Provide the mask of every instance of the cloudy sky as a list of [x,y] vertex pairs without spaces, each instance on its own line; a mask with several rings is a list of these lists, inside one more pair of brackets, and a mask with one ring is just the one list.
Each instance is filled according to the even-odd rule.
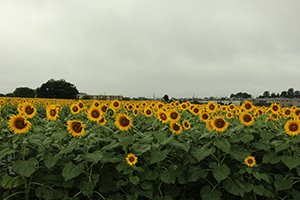
[[292,87],[296,90],[300,90],[300,22],[300,0],[284,0],[228,0],[224,1],[190,0],[6,0],[0,0],[0,64],[1,68],[0,93],[11,93],[18,87],[27,87],[35,89],[50,79],[63,79],[74,84],[79,91],[91,94],[120,94],[131,97],[143,96],[148,97],[162,97],[165,93],[172,97],[191,97],[230,96],[231,93],[246,92],[255,96],[260,95],[265,91],[280,93]]

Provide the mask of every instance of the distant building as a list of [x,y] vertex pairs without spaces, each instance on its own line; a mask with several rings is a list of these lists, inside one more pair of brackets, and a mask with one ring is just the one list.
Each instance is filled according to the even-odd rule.
[[102,94],[96,95],[90,95],[82,93],[78,94],[77,97],[79,99],[83,99],[87,98],[88,99],[103,100],[121,100],[123,99],[123,95],[100,95]]

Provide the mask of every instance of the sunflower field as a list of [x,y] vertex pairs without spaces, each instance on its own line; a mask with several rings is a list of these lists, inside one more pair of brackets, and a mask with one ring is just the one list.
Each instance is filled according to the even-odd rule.
[[202,105],[188,102],[132,101],[63,100],[54,99],[2,98],[0,100],[0,186],[0,196],[5,200],[61,199],[65,200],[98,199],[116,200],[123,199],[133,200],[142,199],[164,200],[232,199],[300,199],[300,118],[300,107],[282,107],[275,103],[268,107],[257,107],[247,100],[241,106],[231,105],[217,105],[212,102]]

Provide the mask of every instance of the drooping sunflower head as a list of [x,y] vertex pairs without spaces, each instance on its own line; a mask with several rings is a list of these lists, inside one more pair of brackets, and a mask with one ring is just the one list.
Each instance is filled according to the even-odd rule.
[[228,122],[221,116],[217,116],[213,119],[212,124],[213,129],[217,131],[218,132],[222,132],[226,130],[228,126]]
[[139,113],[139,109],[135,108],[133,110],[133,115],[136,117],[138,114]]
[[286,123],[284,128],[285,128],[286,133],[292,136],[298,135],[300,131],[300,122],[297,120],[288,120]]
[[17,115],[15,115],[11,116],[8,122],[9,128],[16,134],[18,134],[27,133],[28,131],[31,127],[31,123],[28,121],[26,119],[23,115],[19,114]]
[[134,154],[130,153],[131,154],[128,154],[126,158],[127,164],[129,164],[131,166],[136,164],[138,159]]
[[104,126],[106,124],[106,120],[104,116],[101,116],[101,119],[97,122],[102,126]]
[[57,119],[59,111],[59,107],[58,107],[54,105],[49,105],[51,106],[47,106],[46,110],[47,120],[50,120],[55,121]]
[[253,167],[256,163],[255,157],[251,156],[248,157],[244,160],[245,164],[249,166],[249,167]]
[[22,114],[23,114],[28,118],[32,118],[34,117],[36,113],[36,109],[33,107],[31,103],[27,102],[25,102],[24,104],[23,102],[22,109]]
[[85,135],[84,134],[84,130],[85,124],[84,124],[80,121],[74,120],[70,120],[66,123],[68,124],[67,130],[68,128],[70,135],[71,133],[73,137],[77,137]]
[[242,124],[246,125],[247,126],[248,126],[254,123],[255,122],[253,116],[249,113],[242,113],[240,118],[239,118]]
[[78,114],[80,112],[80,108],[78,104],[73,104],[70,106],[70,110],[72,114]]
[[170,128],[171,132],[177,135],[181,133],[182,132],[182,128],[180,124],[175,121],[174,121],[170,123]]
[[185,130],[189,130],[191,127],[190,123],[186,120],[185,119],[182,123],[183,127]]
[[102,113],[106,113],[108,109],[108,106],[104,103],[105,104],[101,104],[99,107],[99,108]]
[[166,112],[162,110],[159,110],[157,114],[157,118],[160,119],[158,120],[165,124],[167,124],[169,120],[168,116]]
[[88,118],[92,121],[96,121],[100,120],[101,116],[102,116],[99,108],[94,106],[91,106],[88,111]]
[[116,118],[115,123],[116,127],[122,131],[126,131],[130,129],[132,125],[132,122],[131,117],[123,114],[119,113],[117,117]]
[[170,121],[178,121],[180,119],[180,115],[177,110],[174,109],[174,110],[169,111],[168,116]]

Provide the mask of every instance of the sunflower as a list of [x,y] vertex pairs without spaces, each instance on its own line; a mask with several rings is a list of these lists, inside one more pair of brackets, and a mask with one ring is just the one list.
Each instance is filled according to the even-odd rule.
[[106,120],[104,116],[103,117],[102,115],[100,120],[98,120],[98,123],[102,126],[104,126],[106,124]]
[[212,125],[213,129],[217,131],[218,132],[222,132],[226,130],[228,126],[228,122],[226,120],[225,121],[223,117],[218,116],[214,118],[211,125]]
[[92,121],[96,121],[100,120],[102,115],[101,114],[100,109],[97,107],[91,106],[88,111],[88,118]]
[[163,102],[160,102],[156,104],[156,108],[159,109],[161,109],[165,106]]
[[49,105],[51,106],[47,106],[46,110],[47,120],[50,120],[55,121],[57,119],[59,111],[59,107],[58,107],[54,105]]
[[186,120],[185,119],[182,123],[183,127],[185,130],[189,130],[191,127],[190,123]]
[[175,121],[174,121],[170,123],[170,128],[172,132],[173,133],[177,135],[181,133],[182,132],[182,128],[180,124]]
[[119,110],[121,107],[121,103],[116,99],[117,100],[113,100],[110,105],[110,107],[116,110]]
[[290,108],[284,108],[283,111],[283,115],[285,119],[289,118],[292,114],[292,112]]
[[28,121],[26,119],[23,115],[19,114],[17,115],[15,115],[11,116],[8,122],[9,128],[16,134],[18,134],[27,133],[28,131],[31,127],[31,123]]
[[295,116],[300,116],[300,108],[295,108],[293,114]]
[[235,105],[233,104],[231,104],[228,106],[229,110],[234,110],[235,109]]
[[226,115],[227,118],[230,119],[234,117],[233,113],[231,112],[227,112]]
[[279,113],[280,109],[281,109],[280,105],[276,104],[277,103],[272,103],[270,107],[270,109],[272,112],[273,113]]
[[298,135],[300,131],[300,122],[297,120],[288,120],[285,125],[284,127],[287,134],[292,135],[290,136]]
[[254,123],[255,122],[254,119],[250,113],[242,113],[240,119],[241,123],[247,126],[248,126]]
[[184,111],[188,108],[187,104],[184,102],[180,104],[180,109]]
[[199,116],[200,120],[206,122],[210,119],[210,116],[208,112],[202,112]]
[[217,107],[214,103],[215,102],[211,101],[207,103],[209,104],[206,105],[206,110],[209,112],[214,112],[215,111]]
[[132,122],[131,117],[126,115],[122,114],[121,115],[120,112],[116,118],[115,123],[116,127],[122,131],[126,131],[131,128],[132,124]]
[[144,115],[148,117],[152,116],[153,113],[151,108],[149,107],[148,107],[144,109]]
[[250,101],[247,100],[246,99],[242,105],[242,109],[246,110],[244,111],[250,112],[254,110],[254,107]]
[[157,114],[157,118],[160,119],[158,120],[165,124],[167,124],[169,120],[167,113],[163,110],[159,110]]
[[84,104],[80,99],[77,105],[79,106],[80,110],[84,109]]
[[247,157],[244,161],[245,163],[245,164],[249,166],[249,167],[253,167],[256,163],[256,161],[254,157],[252,156]]
[[135,108],[133,110],[133,115],[136,117],[138,114],[139,113],[139,109]]
[[22,114],[26,115],[24,116],[28,118],[32,118],[34,117],[36,113],[36,109],[33,107],[31,103],[27,102],[25,102],[24,104],[23,102],[22,109]]
[[100,102],[98,101],[94,101],[92,105],[92,106],[99,107],[100,106]]
[[82,123],[82,122],[75,120],[70,120],[66,123],[68,124],[67,130],[68,128],[70,135],[71,133],[73,137],[77,137],[85,135],[84,134],[84,130],[85,124]]
[[108,108],[107,113],[106,113],[109,117],[114,118],[116,114],[116,110],[112,108]]
[[70,108],[72,114],[78,114],[80,112],[80,108],[78,104],[72,104]]
[[171,110],[170,112],[169,110],[168,116],[170,121],[178,121],[180,119],[180,115],[177,110]]
[[191,110],[191,111],[194,115],[198,115],[200,112],[200,108],[198,106],[194,106]]
[[126,159],[127,163],[131,166],[136,164],[138,159],[134,154],[131,153],[127,155]]
[[213,120],[207,120],[206,122],[206,126],[209,131],[213,131],[213,127],[212,124]]

